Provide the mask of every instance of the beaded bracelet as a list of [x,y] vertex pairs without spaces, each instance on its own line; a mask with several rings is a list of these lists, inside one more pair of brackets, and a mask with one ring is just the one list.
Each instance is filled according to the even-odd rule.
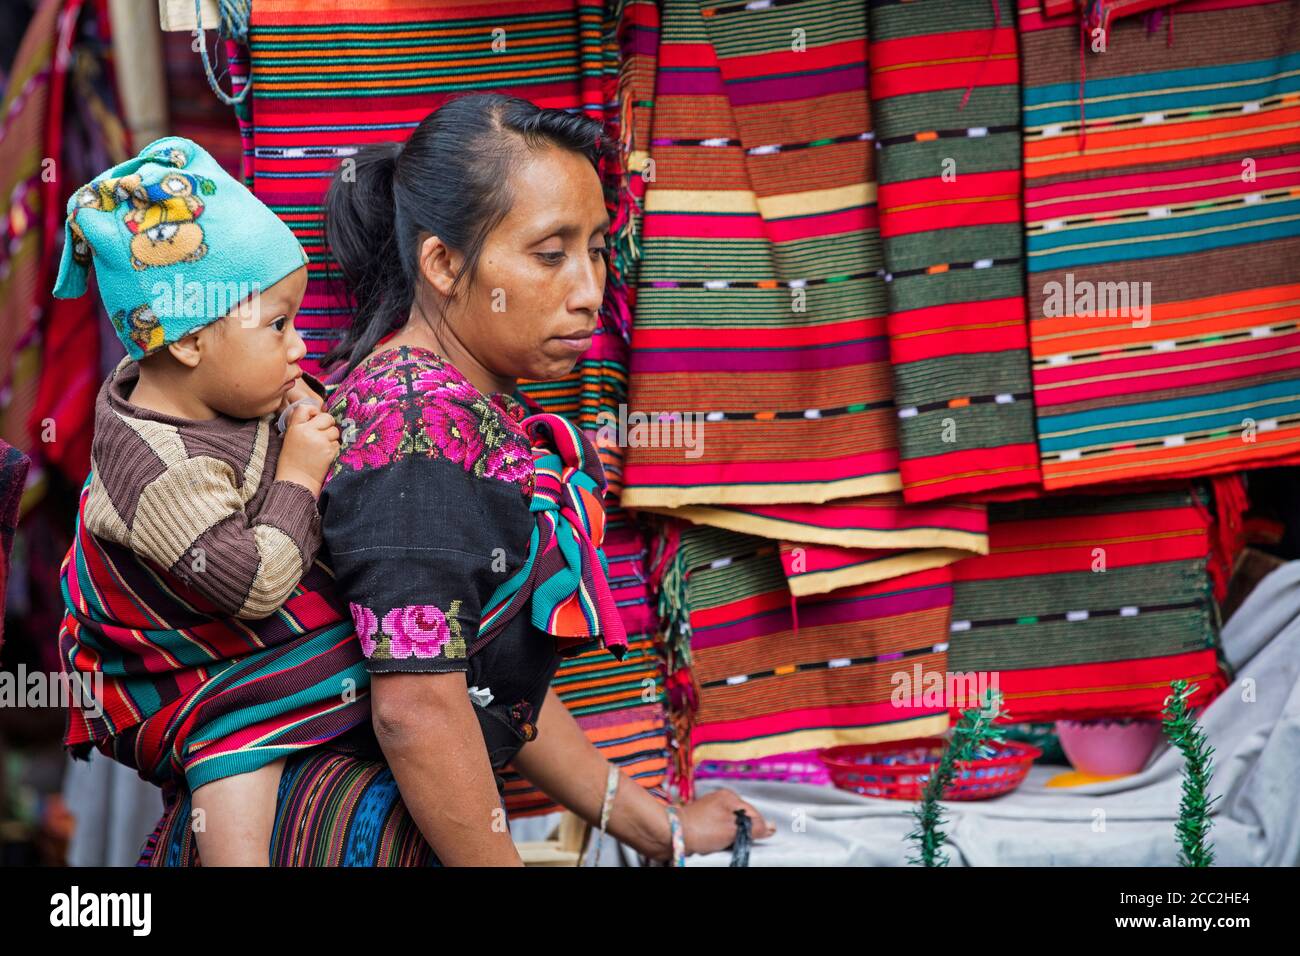
[[613,800],[616,793],[621,774],[618,767],[611,763],[609,767],[606,790],[602,806],[600,821],[600,835],[594,860],[592,865],[595,866],[599,864],[600,855],[609,817],[612,810]]
[[673,856],[671,866],[678,867],[684,867],[686,854],[684,836],[678,813],[678,808],[670,804],[666,806],[670,825],[672,849]]

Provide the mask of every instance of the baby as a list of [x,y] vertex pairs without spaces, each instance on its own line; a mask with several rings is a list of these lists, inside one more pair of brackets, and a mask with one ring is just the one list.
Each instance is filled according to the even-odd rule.
[[[315,560],[321,541],[317,502],[321,484],[339,449],[339,429],[322,407],[325,389],[298,367],[307,350],[293,323],[307,284],[306,254],[288,227],[192,141],[168,136],[78,191],[69,206],[67,243],[55,291],[60,298],[81,295],[92,261],[103,302],[128,353],[105,383],[97,399],[91,475],[82,519],[90,535],[129,549],[183,582],[182,596],[199,614],[253,621],[276,615]],[[203,865],[266,865],[283,758],[260,764],[255,745],[241,772],[190,784],[197,818],[196,840]],[[158,683],[175,678],[159,672]]]

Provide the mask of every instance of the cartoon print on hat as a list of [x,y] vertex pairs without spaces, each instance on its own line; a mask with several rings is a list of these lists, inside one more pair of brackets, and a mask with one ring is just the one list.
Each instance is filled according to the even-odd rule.
[[197,261],[208,253],[203,231],[197,220],[204,210],[204,204],[197,194],[212,195],[217,190],[212,180],[177,171],[166,174],[158,183],[147,186],[134,174],[85,186],[77,193],[77,207],[71,215],[74,221],[82,208],[111,213],[121,202],[129,202],[133,208],[125,216],[125,224],[133,235],[130,242],[132,268],[137,270]]
[[216,191],[211,180],[197,178],[185,173],[173,172],[154,185],[134,190],[131,195],[136,209],[127,215],[126,224],[134,234],[131,243],[133,268],[140,269],[202,259],[207,252],[203,231],[197,221],[205,206],[195,193],[210,195]]
[[86,293],[90,268],[94,267],[98,290],[120,340],[131,358],[139,359],[222,318],[230,308],[220,291],[232,285],[263,291],[308,263],[308,256],[290,228],[197,144],[173,135],[151,143],[135,157],[108,170],[73,193],[68,202],[63,251],[53,295],[71,299]]
[[69,221],[68,226],[73,238],[72,257],[77,264],[87,268],[91,262],[91,247],[80,227],[73,221]]
[[111,320],[120,337],[127,337],[143,352],[147,354],[165,344],[165,331],[158,318],[147,303],[136,307],[128,313],[124,310],[119,310],[111,316]]

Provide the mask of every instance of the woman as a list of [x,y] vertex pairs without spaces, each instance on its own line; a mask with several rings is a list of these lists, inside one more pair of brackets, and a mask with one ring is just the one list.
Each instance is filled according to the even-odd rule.
[[[449,865],[521,865],[503,818],[500,769],[510,762],[544,792],[595,825],[606,815],[608,832],[650,858],[671,860],[677,825],[688,852],[714,852],[733,842],[736,809],[751,816],[756,838],[774,829],[732,791],[716,791],[675,813],[615,771],[587,739],[549,685],[562,655],[593,647],[600,637],[614,650],[621,628],[604,584],[603,557],[594,551],[603,530],[603,472],[588,439],[557,416],[528,417],[515,395],[517,379],[552,380],[566,375],[591,344],[603,300],[609,223],[597,170],[602,127],[592,120],[499,94],[474,94],[451,100],[421,122],[406,143],[365,147],[336,177],[326,201],[327,237],[358,307],[352,324],[332,356],[346,358],[346,372],[328,408],[344,428],[344,447],[321,495],[322,529],[341,600],[348,602],[370,673],[373,727],[409,814],[442,863]],[[538,502],[570,502],[541,519]]]

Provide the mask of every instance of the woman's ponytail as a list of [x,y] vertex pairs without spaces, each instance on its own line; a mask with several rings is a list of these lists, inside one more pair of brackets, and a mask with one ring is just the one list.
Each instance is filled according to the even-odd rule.
[[325,237],[354,308],[354,317],[340,340],[322,361],[326,368],[345,357],[350,368],[367,355],[387,332],[406,318],[414,290],[402,267],[395,225],[394,177],[402,144],[389,142],[366,145],[341,163],[324,199]]

